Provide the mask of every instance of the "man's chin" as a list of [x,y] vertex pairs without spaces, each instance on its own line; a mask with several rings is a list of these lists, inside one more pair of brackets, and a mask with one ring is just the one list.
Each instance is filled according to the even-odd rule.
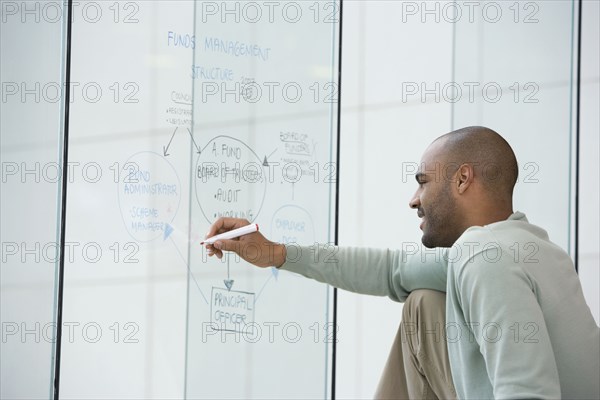
[[422,239],[422,243],[425,247],[429,248],[432,248],[439,247],[433,239],[426,234],[423,234]]
[[427,248],[449,248],[453,246],[456,240],[457,239],[451,239],[441,236],[434,238],[424,233],[421,240],[423,245]]

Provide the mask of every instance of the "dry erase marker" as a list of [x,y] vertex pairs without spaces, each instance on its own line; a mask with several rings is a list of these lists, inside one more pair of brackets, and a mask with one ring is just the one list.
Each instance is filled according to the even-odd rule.
[[200,243],[201,245],[206,244],[213,244],[217,241],[223,239],[231,239],[235,238],[255,232],[259,230],[258,224],[251,224],[246,226],[216,235],[210,238],[206,239]]

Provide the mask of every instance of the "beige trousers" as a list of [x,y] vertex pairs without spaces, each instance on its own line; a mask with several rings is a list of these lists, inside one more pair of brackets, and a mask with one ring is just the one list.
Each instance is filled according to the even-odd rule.
[[445,293],[433,290],[421,289],[412,292],[404,304],[401,322],[375,395],[375,399],[456,399],[456,394],[452,379],[445,337]]

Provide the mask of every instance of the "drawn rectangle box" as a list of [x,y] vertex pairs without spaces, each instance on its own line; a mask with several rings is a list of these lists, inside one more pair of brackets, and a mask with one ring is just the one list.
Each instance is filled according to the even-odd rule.
[[225,288],[212,287],[211,296],[211,306],[210,317],[211,325],[214,330],[238,332],[253,335],[254,333],[254,314],[255,294],[248,292],[229,290]]

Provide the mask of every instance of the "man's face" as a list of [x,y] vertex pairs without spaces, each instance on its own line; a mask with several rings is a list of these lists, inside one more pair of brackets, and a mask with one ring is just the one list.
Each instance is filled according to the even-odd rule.
[[451,247],[459,236],[457,229],[460,225],[460,219],[457,202],[452,192],[452,185],[454,170],[446,166],[443,161],[441,145],[435,141],[423,155],[420,167],[415,177],[419,186],[408,206],[417,210],[418,216],[422,218],[420,227],[423,232],[422,242],[427,248],[440,247]]

